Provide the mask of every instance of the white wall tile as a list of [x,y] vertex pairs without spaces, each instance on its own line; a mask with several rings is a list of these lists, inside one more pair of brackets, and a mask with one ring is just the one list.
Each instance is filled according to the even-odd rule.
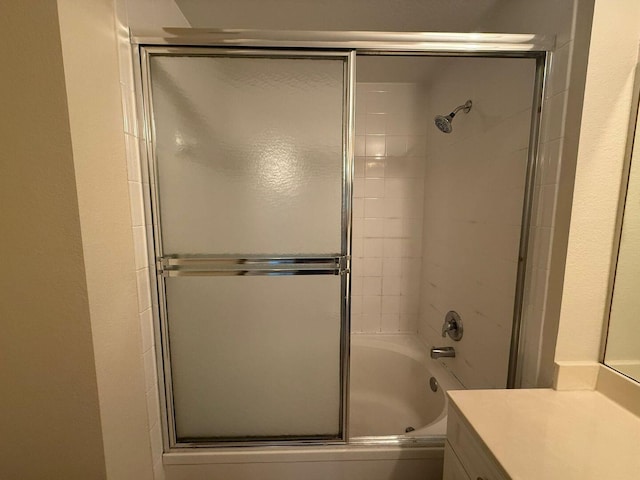
[[378,239],[364,238],[364,246],[363,255],[365,258],[370,257],[374,258],[379,257],[383,257],[383,246],[384,244],[382,239]]
[[386,203],[384,199],[376,198],[365,198],[364,201],[364,218],[384,218],[386,209]]
[[400,314],[398,313],[381,313],[381,331],[387,333],[392,333],[401,331],[400,327],[401,323]]
[[408,210],[404,208],[406,203],[400,198],[389,198],[384,200],[382,209],[383,217],[389,219],[395,219],[402,218],[404,213]]
[[369,277],[364,277],[363,282],[363,296],[377,296],[382,295],[382,277],[371,277],[367,276]]
[[137,182],[131,182],[130,180],[129,184],[130,204],[131,210],[132,226],[141,226],[145,225],[145,220],[144,203],[142,189],[142,184]]
[[352,214],[355,218],[359,217],[360,218],[364,218],[364,199],[355,198],[352,203]]
[[356,135],[355,140],[354,148],[354,152],[356,157],[364,157],[366,153],[365,147],[366,143],[366,139],[365,135]]
[[385,219],[379,218],[364,218],[364,236],[371,238],[383,238],[385,235]]
[[385,259],[394,258],[399,258],[403,256],[403,240],[398,238],[385,238],[383,245],[383,256]]
[[545,110],[543,117],[543,123],[542,128],[544,135],[549,141],[560,138],[564,136],[564,131],[566,108],[567,92],[560,92],[547,99]]
[[[361,297],[363,293],[364,285],[364,277],[361,275],[356,275],[355,273],[351,277],[352,313],[361,313],[362,307],[362,302]],[[357,310],[354,300],[355,296],[359,298],[359,304]]]
[[363,313],[361,317],[362,319],[361,323],[362,325],[362,332],[373,333],[381,333],[381,315],[379,311],[375,311],[377,312],[366,314]]
[[375,135],[366,135],[365,140],[365,153],[367,157],[381,157],[385,156],[386,143],[384,135]]
[[155,342],[154,338],[153,317],[153,308],[148,308],[148,309],[140,313],[141,332],[142,342],[142,353],[146,352],[154,346]]
[[562,146],[564,141],[561,137],[560,138],[547,142],[541,146],[542,153],[541,157],[542,159],[540,167],[541,170],[538,176],[538,183],[542,185],[557,184],[559,175]]
[[384,178],[385,174],[385,161],[380,159],[367,158],[365,165],[365,176],[368,178]]
[[137,116],[136,97],[132,88],[126,88],[126,86],[122,85],[122,96],[122,102],[124,118],[124,129],[125,133],[138,137],[140,137],[139,133]]
[[134,254],[136,269],[137,270],[148,267],[147,237],[147,228],[144,226],[136,226],[132,228],[133,232]]
[[351,315],[358,315],[362,314],[362,307],[363,303],[362,298],[362,287],[363,281],[362,283],[363,278],[359,278],[360,282],[359,283],[360,285],[358,293],[353,291],[353,283],[352,285],[351,308]]
[[386,275],[382,277],[382,294],[386,296],[399,296],[401,293],[401,289],[402,285],[400,276],[386,276]]
[[364,178],[354,178],[353,183],[353,197],[356,198],[364,198],[365,189],[364,188]]
[[150,431],[151,439],[151,444],[152,456],[155,464],[155,459],[160,459],[161,461],[163,449],[162,432],[160,426],[160,424],[156,424]]
[[386,114],[382,113],[376,113],[374,114],[367,114],[365,131],[367,135],[372,134],[385,134],[386,124]]
[[165,474],[164,465],[162,461],[162,456],[160,456],[159,460],[155,463],[153,468],[154,470],[154,480],[165,480],[166,476]]
[[[355,132],[356,136],[365,135],[366,131],[366,111],[364,111],[364,101],[360,102],[356,98],[356,103],[355,126]],[[362,103],[363,107],[360,106],[360,103]]]
[[364,220],[361,218],[354,218],[352,222],[352,236],[357,239],[363,238],[364,234]]
[[[425,113],[421,106],[425,104],[421,89],[412,84],[358,84],[356,105],[357,131],[367,135],[357,137],[354,191],[353,238],[352,332],[393,332],[407,331],[405,324],[417,325],[417,309],[406,309],[403,319],[401,313],[401,295],[410,293],[402,288],[416,289],[410,284],[403,283],[402,274],[403,256],[420,254],[423,202],[422,196],[426,139],[424,135]],[[421,261],[417,260],[418,282]],[[362,259],[361,263],[355,262],[356,257]],[[409,148],[412,156],[407,157]]]
[[157,375],[156,366],[155,349],[151,348],[143,354],[143,361],[145,372],[145,391],[148,392],[152,391],[156,384]]
[[354,178],[361,178],[365,177],[365,167],[366,157],[356,157],[354,161]]
[[380,314],[381,310],[381,295],[363,295],[362,300],[362,313],[365,315],[371,315]]
[[363,272],[364,276],[381,276],[383,271],[382,268],[383,263],[383,259],[379,257],[367,257],[363,259]]
[[159,423],[160,414],[159,407],[159,402],[156,388],[153,388],[146,393],[147,407],[149,425],[151,429]]
[[402,263],[395,258],[384,258],[382,261],[382,272],[383,276],[388,277],[386,276],[395,277],[400,277],[402,273]]
[[352,311],[351,318],[351,332],[354,333],[364,333],[364,328],[363,315],[361,314],[354,314]]
[[536,225],[542,227],[553,227],[553,217],[555,204],[556,186],[554,185],[542,185],[540,188],[540,198],[539,200]]
[[117,0],[115,23],[118,34],[118,52],[120,71],[121,94],[124,125],[132,227],[137,282],[139,317],[141,332],[141,351],[145,373],[145,386],[147,401],[148,422],[154,468],[154,480],[161,480],[165,478],[162,462],[162,438],[157,388],[157,378],[154,342],[152,300],[151,291],[155,286],[151,279],[148,267],[151,254],[148,248],[152,230],[144,225],[150,225],[150,199],[148,193],[149,177],[147,159],[147,146],[144,139],[144,129],[141,120],[141,102],[138,101],[133,89],[140,86],[139,75],[134,75],[134,64],[129,36],[126,2]]
[[381,198],[385,196],[385,180],[382,178],[371,178],[365,180],[364,187],[364,196],[368,198]]
[[387,156],[399,156],[401,157],[407,155],[407,136],[397,135],[386,135],[386,150]]
[[[407,221],[400,218],[385,218],[383,221],[384,236],[387,238],[396,238],[401,237],[405,235],[405,224]],[[415,233],[417,236],[420,232],[416,231]]]
[[127,166],[128,180],[135,182],[142,182],[139,148],[139,139],[133,135],[125,134],[125,143],[127,159]]
[[139,143],[138,147],[139,161],[139,165],[141,177],[142,184],[149,184],[149,172],[147,144],[145,139],[138,139]]
[[139,306],[139,312],[143,312],[151,307],[150,272],[149,274],[149,269],[145,268],[137,271],[136,273],[138,294]]
[[547,97],[551,97],[568,89],[569,85],[569,72],[570,58],[574,45],[571,40],[561,47],[556,49],[553,53],[551,69],[549,77],[549,81],[545,93]]
[[384,91],[370,91],[365,94],[366,102],[366,113],[385,113],[387,110],[388,97],[388,93]]
[[426,153],[426,140],[424,136],[418,136],[412,135],[407,137],[407,155],[413,157],[423,157]]

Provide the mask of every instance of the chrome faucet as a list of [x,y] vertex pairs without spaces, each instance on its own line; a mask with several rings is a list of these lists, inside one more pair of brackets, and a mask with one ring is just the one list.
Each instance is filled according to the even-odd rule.
[[430,355],[432,359],[437,359],[442,357],[453,358],[456,356],[455,351],[453,347],[445,346],[447,347],[432,347],[430,351]]

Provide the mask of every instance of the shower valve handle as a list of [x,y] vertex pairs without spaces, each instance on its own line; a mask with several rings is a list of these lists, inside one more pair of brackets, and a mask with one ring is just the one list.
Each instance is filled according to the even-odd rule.
[[442,338],[446,338],[448,332],[449,332],[456,329],[456,325],[451,321],[447,321],[445,320],[442,327]]
[[454,311],[450,311],[446,314],[442,329],[442,337],[445,338],[448,334],[453,341],[458,341],[462,338],[463,334],[463,330],[462,321],[459,315]]

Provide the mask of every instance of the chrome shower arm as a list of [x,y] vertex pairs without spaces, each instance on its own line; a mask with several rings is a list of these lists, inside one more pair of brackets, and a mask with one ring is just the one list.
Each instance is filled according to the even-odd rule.
[[450,113],[450,116],[453,117],[461,110],[464,110],[464,113],[468,113],[471,110],[472,106],[472,102],[473,101],[469,100],[464,104],[459,106],[454,109],[454,111]]

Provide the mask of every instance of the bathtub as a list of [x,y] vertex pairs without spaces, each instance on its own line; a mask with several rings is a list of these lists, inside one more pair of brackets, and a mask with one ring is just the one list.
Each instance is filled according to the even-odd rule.
[[[349,433],[351,441],[365,442],[388,441],[390,436],[397,440],[416,439],[427,436],[444,437],[446,433],[446,418],[447,402],[446,391],[464,388],[438,361],[430,359],[427,346],[414,335],[352,335],[351,342]],[[433,376],[437,381],[437,391],[431,391],[430,380]]]
[[[163,460],[166,480],[194,480],[216,478],[228,480],[296,480],[302,477],[306,480],[366,478],[372,480],[441,480],[442,473],[444,437],[446,433],[446,390],[462,388],[460,384],[437,362],[430,359],[426,347],[413,335],[352,335],[351,344],[349,431],[349,439],[347,445],[335,445],[300,447],[255,447],[189,450],[185,452],[165,453]],[[435,393],[429,388],[430,377],[437,378],[439,387]],[[413,431],[405,432],[406,427],[413,427]]]

